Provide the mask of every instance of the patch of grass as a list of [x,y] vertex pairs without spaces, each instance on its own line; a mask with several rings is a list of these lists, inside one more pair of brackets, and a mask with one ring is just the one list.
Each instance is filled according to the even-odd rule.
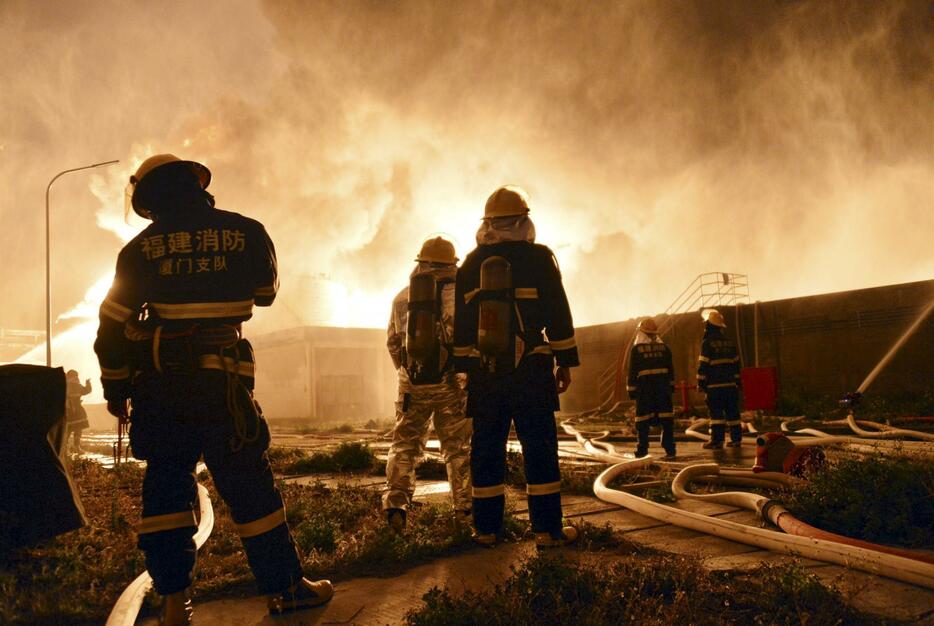
[[316,452],[310,455],[299,449],[270,448],[270,461],[274,472],[287,475],[325,473],[363,472],[371,470],[377,458],[367,444],[360,442],[345,442],[340,444],[333,450],[325,452]]
[[[384,576],[398,573],[418,563],[471,548],[470,529],[456,523],[449,504],[426,504],[409,510],[406,533],[398,535],[389,531],[381,508],[379,491],[370,488],[345,485],[330,489],[321,482],[311,485],[280,484],[287,509],[287,518],[301,556],[304,573],[313,578],[327,577],[336,580],[362,576]],[[199,554],[194,592],[199,598],[242,592],[252,587],[252,578],[235,529],[222,503],[215,501],[216,525],[211,537]],[[514,538],[528,534],[528,523],[515,520],[507,513],[506,525],[518,525],[521,530],[508,536]]]
[[838,624],[874,624],[879,620],[847,607],[837,592],[824,586],[811,574],[797,566],[763,567],[748,575],[707,572],[696,558],[667,556],[628,556],[609,563],[605,560],[584,559],[574,562],[560,556],[536,555],[514,569],[512,577],[492,591],[455,596],[445,589],[434,588],[423,597],[423,606],[407,613],[406,622],[409,626],[541,624],[545,625],[646,623],[651,624],[807,624],[811,626]]
[[642,495],[646,499],[658,503],[668,504],[676,502],[677,500],[672,491],[670,481],[664,484],[650,487],[646,489]]
[[832,456],[824,470],[811,474],[809,481],[790,491],[785,500],[786,507],[804,521],[821,529],[869,541],[910,547],[934,549],[934,465],[929,460],[907,456],[885,456],[877,454],[870,456]]
[[267,457],[274,472],[278,474],[288,474],[284,469],[299,460],[307,457],[307,453],[303,450],[299,448],[272,446],[267,451]]
[[[117,471],[106,469],[95,463],[77,458],[72,472],[91,522],[88,527],[61,536],[37,547],[14,551],[0,560],[0,624],[72,625],[101,624],[125,586],[145,569],[143,555],[136,547],[135,523],[139,520],[143,469],[135,465],[121,466]],[[346,485],[330,488],[319,482],[311,485],[279,484],[288,510],[287,515],[307,576],[341,579],[359,576],[385,576],[434,558],[472,548],[468,529],[456,523],[448,503],[422,505],[409,512],[407,532],[400,537],[387,530],[378,490]],[[208,488],[215,513],[215,526],[210,538],[199,552],[193,594],[200,599],[213,596],[248,593],[254,590],[253,578],[228,509],[218,495],[208,472],[201,472],[198,480]],[[507,538],[527,537],[528,524],[506,513]],[[150,598],[144,612],[152,609]]]
[[840,417],[840,406],[838,402],[840,398],[833,398],[825,394],[820,394],[804,389],[791,387],[787,388],[782,387],[776,403],[775,413],[784,416],[794,416],[803,415],[812,420],[831,419],[836,419]]
[[103,622],[110,608],[125,586],[144,569],[142,554],[137,551],[133,525],[138,519],[142,470],[134,464],[121,465],[117,471],[105,469],[95,462],[75,458],[71,469],[89,520],[87,526],[31,548],[15,550],[0,560],[0,623],[41,625],[64,624],[98,624]]
[[595,480],[606,468],[601,465],[586,465],[582,466],[577,464],[560,463],[561,476],[562,480],[562,493],[573,495],[594,495],[593,485]]
[[364,424],[364,428],[368,430],[374,430],[383,433],[392,430],[395,425],[395,421],[391,419],[370,419]]

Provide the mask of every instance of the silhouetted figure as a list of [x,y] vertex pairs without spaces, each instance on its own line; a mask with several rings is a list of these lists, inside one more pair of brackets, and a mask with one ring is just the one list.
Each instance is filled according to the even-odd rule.
[[88,417],[81,400],[82,396],[89,394],[92,389],[89,378],[82,386],[77,370],[69,370],[66,375],[66,419],[68,436],[73,437],[73,450],[78,453],[82,452],[81,443],[81,434],[83,430],[89,427]]
[[648,455],[649,441],[649,432],[652,425],[662,426],[662,447],[666,450],[666,458],[675,458],[676,450],[673,429],[674,416],[672,402],[672,395],[674,388],[674,377],[671,351],[659,336],[657,326],[652,318],[645,318],[639,324],[635,339],[629,355],[629,370],[627,390],[631,398],[636,401],[636,413],[635,422],[638,440],[635,456],[640,457]]
[[100,324],[95,349],[99,357],[108,411],[125,420],[128,399],[132,400],[130,443],[136,457],[147,461],[139,539],[156,591],[164,597],[165,624],[185,624],[190,620],[190,602],[186,597],[195,561],[195,467],[202,454],[219,493],[229,507],[261,592],[268,594],[271,613],[323,604],[334,594],[329,581],[311,582],[304,578],[266,453],[270,440],[269,429],[253,398],[254,356],[250,344],[240,336],[242,324],[252,316],[253,306],[271,306],[279,288],[274,247],[261,223],[238,214],[215,209],[212,196],[206,192],[211,173],[202,164],[158,154],[144,161],[130,181],[128,196],[136,213],[154,221],[119,252],[114,283],[100,309]]
[[514,421],[523,452],[530,517],[538,548],[562,545],[577,538],[576,528],[562,526],[561,490],[555,412],[559,407],[558,397],[571,383],[570,368],[579,364],[572,319],[557,263],[550,248],[534,243],[535,233],[525,192],[513,186],[495,190],[486,203],[484,218],[477,235],[477,248],[468,255],[456,276],[455,348],[456,370],[468,373],[468,416],[472,418],[474,431],[471,447],[471,467],[473,482],[473,511],[478,543],[494,546],[502,530],[504,507],[506,447],[510,426]]
[[698,388],[706,393],[710,419],[711,440],[702,446],[708,449],[721,449],[724,443],[726,427],[729,426],[730,436],[729,447],[741,447],[742,433],[739,406],[739,390],[741,386],[740,361],[735,343],[722,332],[726,325],[723,315],[713,309],[707,309],[701,312],[705,323],[705,330],[699,359],[697,379]]

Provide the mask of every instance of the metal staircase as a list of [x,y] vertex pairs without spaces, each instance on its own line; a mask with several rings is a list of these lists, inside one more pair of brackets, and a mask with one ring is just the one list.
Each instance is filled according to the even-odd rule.
[[[748,275],[726,272],[708,272],[697,276],[666,309],[660,317],[664,318],[659,325],[659,332],[662,337],[673,328],[676,316],[680,314],[712,307],[732,306],[749,302]],[[601,402],[597,409],[587,412],[589,414],[608,414],[618,410],[623,400],[624,376],[628,365],[629,349],[634,339],[635,330],[621,345],[616,358],[602,373],[598,381],[598,396]]]

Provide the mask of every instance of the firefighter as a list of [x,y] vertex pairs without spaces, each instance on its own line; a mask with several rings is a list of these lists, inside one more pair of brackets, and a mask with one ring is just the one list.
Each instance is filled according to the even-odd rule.
[[73,448],[76,453],[81,453],[81,434],[83,430],[89,427],[89,423],[87,413],[82,404],[82,396],[89,394],[92,389],[89,378],[82,385],[77,371],[72,369],[67,372],[66,377],[66,420],[68,435],[73,436]]
[[636,427],[638,438],[636,457],[641,457],[648,454],[650,426],[660,425],[662,429],[661,443],[669,459],[676,457],[676,450],[673,432],[673,419],[672,395],[674,388],[674,376],[671,352],[659,335],[657,325],[652,318],[644,318],[638,325],[634,342],[629,355],[629,372],[627,389],[631,399],[636,400]]
[[705,309],[702,313],[705,327],[698,367],[697,380],[698,388],[706,393],[710,419],[711,439],[702,446],[707,449],[722,449],[724,443],[726,427],[729,426],[730,438],[729,447],[741,447],[742,435],[741,422],[739,412],[739,391],[741,387],[740,370],[740,361],[735,343],[722,332],[726,325],[723,315],[713,309]]
[[388,328],[387,348],[398,372],[398,400],[396,404],[396,421],[387,464],[387,484],[381,500],[389,525],[398,532],[405,528],[407,510],[412,502],[416,482],[415,467],[424,449],[430,420],[438,437],[450,485],[456,520],[468,522],[471,509],[470,450],[471,424],[465,414],[466,405],[465,376],[454,372],[453,351],[455,275],[457,259],[453,244],[439,236],[425,241],[416,259],[417,265],[411,275],[410,287],[403,288],[393,301]]
[[[252,316],[253,306],[271,306],[278,290],[275,248],[261,223],[241,215],[216,209],[207,188],[212,175],[204,165],[162,153],[144,161],[131,179],[127,191],[128,208],[153,222],[119,251],[114,282],[100,309],[100,323],[95,346],[108,410],[121,420],[130,419],[130,442],[136,457],[147,461],[142,491],[142,518],[138,528],[138,541],[157,592],[164,597],[162,624],[189,624],[191,609],[187,594],[195,561],[195,466],[202,456],[231,513],[261,593],[267,594],[271,614],[327,603],[333,593],[330,582],[305,580],[266,453],[270,432],[253,397],[254,358],[251,346],[241,335],[242,324]],[[133,405],[128,419],[128,401]]]
[[502,187],[489,197],[476,239],[478,244],[457,272],[454,350],[456,370],[468,374],[468,416],[472,418],[471,468],[473,481],[473,513],[477,542],[491,547],[501,536],[505,500],[504,489],[507,438],[513,421],[522,448],[531,523],[539,549],[563,545],[577,538],[576,528],[562,526],[557,438],[554,412],[559,408],[558,396],[571,384],[570,368],[579,365],[571,314],[555,257],[548,247],[536,243],[526,192],[516,187]]

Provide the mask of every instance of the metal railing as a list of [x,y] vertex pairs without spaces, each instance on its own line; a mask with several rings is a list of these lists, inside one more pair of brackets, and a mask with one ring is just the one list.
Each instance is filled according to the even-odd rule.
[[[674,300],[662,314],[665,318],[659,326],[659,332],[662,337],[674,327],[676,316],[680,314],[720,306],[733,306],[748,302],[749,296],[748,275],[726,272],[709,272],[698,275]],[[598,381],[598,396],[600,403],[598,407],[589,413],[608,413],[614,411],[622,401],[623,377],[628,365],[629,347],[634,339],[634,333],[620,345],[616,358],[601,374]]]

